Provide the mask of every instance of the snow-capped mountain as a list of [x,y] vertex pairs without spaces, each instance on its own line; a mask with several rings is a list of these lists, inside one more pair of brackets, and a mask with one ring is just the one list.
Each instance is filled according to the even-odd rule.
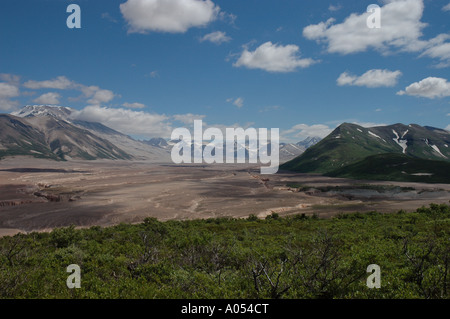
[[[100,123],[76,120],[72,116],[74,110],[68,107],[44,105],[28,105],[20,110],[9,115],[4,115],[2,119],[10,132],[15,123],[19,123],[30,130],[38,131],[42,134],[38,136],[39,142],[48,147],[45,152],[30,150],[26,148],[8,144],[8,137],[5,130],[0,133],[0,142],[4,150],[0,152],[0,157],[8,155],[32,155],[47,154],[43,157],[55,157],[62,159],[121,159],[150,160],[158,162],[166,162],[170,160],[169,153],[165,150],[137,141],[126,135],[112,129]],[[30,136],[26,131],[24,136],[20,136],[20,140],[27,141]],[[48,150],[53,156],[48,156]],[[15,149],[11,154],[10,149]],[[25,132],[23,130],[19,135]]]
[[11,115],[24,118],[31,117],[46,116],[50,116],[58,119],[67,120],[74,110],[68,107],[59,106],[41,105],[27,105],[20,110],[16,112],[12,112]]
[[[170,154],[172,147],[180,141],[171,141],[161,138],[156,138],[146,141],[138,141],[124,134],[99,123],[79,120],[74,116],[75,110],[69,107],[45,105],[27,105],[20,110],[5,116],[1,119],[5,122],[5,130],[8,125],[8,132],[12,129],[11,123],[19,123],[33,131],[37,131],[41,134],[33,134],[40,141],[39,150],[29,150],[23,147],[12,146],[5,141],[6,137],[0,134],[0,150],[14,148],[14,154],[36,155],[40,154],[44,157],[56,157],[62,159],[94,159],[98,158],[119,159],[150,160],[160,162],[170,162]],[[309,137],[303,141],[296,143],[281,143],[279,149],[280,161],[285,162],[292,159],[301,154],[309,147],[318,142],[321,138]],[[247,160],[254,150],[247,144],[244,151]],[[17,140],[28,141],[30,137],[22,136]],[[223,149],[217,148],[217,152],[223,152],[227,148],[224,142]],[[200,147],[204,148],[209,143],[205,142]],[[0,156],[9,154],[6,150]],[[192,151],[194,148],[194,141],[192,141]],[[45,150],[41,148],[47,146]],[[256,153],[262,151],[258,149]]]

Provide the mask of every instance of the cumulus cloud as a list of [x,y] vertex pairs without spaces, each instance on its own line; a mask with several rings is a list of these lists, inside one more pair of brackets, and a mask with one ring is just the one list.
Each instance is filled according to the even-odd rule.
[[124,18],[128,24],[128,31],[131,33],[144,33],[149,31],[158,32],[185,33],[189,28],[204,26],[217,19],[221,9],[210,0],[129,0],[120,5],[120,10]]
[[437,58],[441,60],[441,63],[436,66],[441,67],[446,67],[450,65],[450,43],[445,41],[450,40],[450,34],[441,34],[436,37],[428,41],[426,50],[420,56],[427,56],[433,58]]
[[246,47],[240,57],[233,65],[236,67],[245,67],[251,69],[259,69],[271,72],[292,72],[299,68],[306,68],[318,61],[308,58],[300,58],[299,53],[300,50],[298,46],[294,45],[286,45],[286,46],[275,44],[269,41],[261,45],[254,51],[249,51]]
[[450,125],[448,125],[445,129],[445,130],[450,131]]
[[397,95],[407,95],[420,97],[431,98],[429,99],[440,98],[450,96],[450,83],[446,79],[434,77],[429,77],[417,82],[413,83],[404,90],[397,93]]
[[97,90],[97,92],[96,90],[91,99],[90,98],[87,102],[94,105],[99,105],[110,102],[110,101],[114,99],[115,96],[113,92],[109,90],[101,89]]
[[231,41],[231,37],[227,36],[225,32],[219,31],[215,31],[217,32],[214,32],[207,34],[201,38],[200,37],[200,42],[208,41],[218,45],[223,43]]
[[121,105],[127,108],[140,109],[147,107],[144,104],[140,103],[131,103],[125,102],[125,103]]
[[43,94],[37,98],[32,101],[35,103],[47,105],[53,105],[60,104],[60,101],[59,101],[61,97],[60,94],[53,92],[50,92]]
[[0,110],[5,111],[7,111],[16,108],[19,102],[10,100],[12,98],[19,96],[20,92],[18,87],[15,85],[9,83],[5,83],[1,82],[0,85]]
[[70,80],[64,76],[60,76],[56,78],[55,79],[42,81],[37,81],[31,80],[24,83],[23,86],[30,89],[58,89],[62,90],[71,89],[76,87],[76,83]]
[[[74,90],[81,91],[89,104],[95,105],[99,105],[110,102],[115,98],[116,94],[110,90],[102,89],[97,86],[88,86],[81,84],[75,82],[71,80],[64,76],[60,76],[54,79],[41,81],[30,80],[24,83],[23,86],[29,89],[37,90],[42,89]],[[52,100],[59,99],[61,96],[57,97],[52,93],[46,95],[43,99],[47,98]]]
[[229,103],[233,103],[232,104],[239,108],[242,108],[244,105],[244,99],[241,97],[239,97],[235,99],[233,98],[232,98],[227,99],[228,104]]
[[10,111],[16,109],[19,105],[20,104],[16,101],[11,100],[7,99],[1,99],[0,97],[0,111]]
[[170,136],[172,129],[170,123],[168,122],[169,116],[157,114],[152,114],[142,111],[135,111],[127,109],[103,107],[96,105],[86,107],[80,111],[75,111],[72,116],[76,119],[101,123],[118,131],[131,135],[135,135],[145,137],[157,137],[162,136],[166,137]]
[[321,124],[310,125],[304,124],[299,124],[294,126],[290,129],[281,132],[281,136],[284,141],[293,142],[297,142],[304,139],[308,137],[319,137],[323,138],[330,134],[334,130],[327,125]]
[[443,7],[442,10],[445,11],[450,11],[450,3],[449,3]]
[[423,0],[389,0],[381,9],[381,13],[382,25],[380,29],[371,29],[367,27],[367,19],[372,13],[365,12],[361,14],[354,13],[347,17],[342,23],[334,24],[335,20],[333,19],[314,25],[310,25],[304,28],[303,35],[310,40],[326,43],[328,52],[335,53],[347,54],[366,51],[371,48],[385,52],[392,48],[408,51],[417,51],[423,49],[427,43],[419,39],[422,35],[422,29],[427,25],[421,22],[424,8]]
[[20,76],[19,76],[12,74],[1,73],[0,76],[0,80],[14,85],[17,86],[19,85],[20,81]]
[[7,83],[0,83],[0,98],[10,98],[17,97],[19,94],[19,90],[17,86]]
[[190,113],[186,114],[177,114],[172,116],[174,120],[175,120],[184,124],[189,125],[193,124],[194,122],[194,120],[201,120],[205,118],[205,115],[198,115]]
[[398,79],[403,73],[399,71],[394,71],[377,69],[373,69],[368,71],[362,75],[358,76],[352,75],[346,72],[342,73],[337,80],[337,84],[340,86],[350,85],[348,86],[364,86],[369,88],[386,87],[391,87],[397,85]]

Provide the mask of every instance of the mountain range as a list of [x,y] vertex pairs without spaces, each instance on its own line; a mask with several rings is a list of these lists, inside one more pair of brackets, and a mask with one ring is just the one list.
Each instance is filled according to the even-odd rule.
[[15,155],[30,155],[36,157],[64,160],[76,159],[87,160],[104,159],[119,160],[151,160],[157,162],[167,162],[170,158],[167,151],[133,139],[100,123],[75,120],[71,118],[73,109],[67,107],[42,105],[30,105],[23,108],[19,111],[9,114],[0,114],[0,158]]
[[432,127],[413,124],[408,125],[400,124],[367,128],[354,124],[344,123],[337,128],[323,140],[308,149],[300,156],[282,165],[282,169],[305,173],[318,173],[330,176],[373,179],[412,181],[450,182],[445,173],[450,171],[450,132],[442,129]]
[[[173,146],[178,141],[170,141],[159,137],[148,140],[140,141],[97,122],[81,121],[73,117],[74,109],[68,107],[43,105],[29,105],[16,112],[9,114],[0,114],[0,158],[17,155],[27,155],[35,157],[63,160],[79,159],[84,160],[106,159],[135,160],[147,160],[155,162],[170,162],[170,152]],[[303,153],[306,149],[320,141],[319,137],[310,137],[298,143],[280,143],[280,161],[285,162]],[[245,153],[248,157],[248,148]]]

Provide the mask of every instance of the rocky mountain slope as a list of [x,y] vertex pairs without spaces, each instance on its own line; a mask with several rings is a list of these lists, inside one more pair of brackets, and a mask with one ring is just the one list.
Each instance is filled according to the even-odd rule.
[[67,160],[74,159],[92,160],[99,159],[148,160],[159,162],[166,162],[170,160],[168,151],[135,140],[100,123],[76,120],[71,117],[73,109],[61,106],[29,105],[10,115],[6,114],[2,115],[2,120],[5,124],[0,132],[0,157],[12,155],[30,155],[38,157]]

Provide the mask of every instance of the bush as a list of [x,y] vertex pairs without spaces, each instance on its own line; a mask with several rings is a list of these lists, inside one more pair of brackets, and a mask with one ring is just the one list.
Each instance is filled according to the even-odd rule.
[[58,248],[65,248],[74,243],[79,239],[79,233],[76,232],[75,227],[76,226],[71,225],[71,226],[64,228],[57,228],[51,232],[50,237],[50,242],[56,246]]

